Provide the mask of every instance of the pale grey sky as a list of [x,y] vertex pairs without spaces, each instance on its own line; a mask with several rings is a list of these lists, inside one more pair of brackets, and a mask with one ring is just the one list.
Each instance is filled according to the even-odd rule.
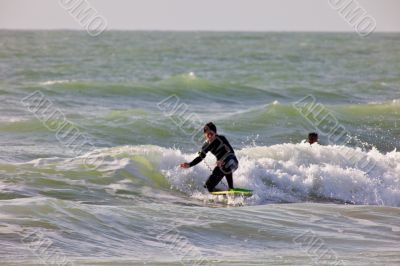
[[[346,22],[340,14],[329,5],[329,1],[333,2],[342,1],[354,1],[364,8],[367,14],[376,19],[376,31],[400,31],[400,0],[394,0],[243,0],[80,0],[86,1],[97,10],[100,15],[106,19],[109,29],[140,30],[203,30],[272,31],[353,31],[352,27]],[[82,29],[81,25],[59,4],[77,0],[0,0],[0,29]]]

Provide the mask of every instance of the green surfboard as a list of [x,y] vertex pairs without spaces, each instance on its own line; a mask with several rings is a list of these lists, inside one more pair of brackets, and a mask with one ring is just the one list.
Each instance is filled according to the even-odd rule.
[[252,190],[245,189],[241,188],[235,188],[227,191],[221,191],[209,192],[213,195],[237,195],[244,196],[248,197],[253,195]]

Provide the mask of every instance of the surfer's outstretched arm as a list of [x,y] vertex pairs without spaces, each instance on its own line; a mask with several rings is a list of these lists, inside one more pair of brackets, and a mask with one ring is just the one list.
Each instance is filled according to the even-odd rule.
[[199,151],[199,156],[196,157],[192,162],[188,163],[183,163],[180,165],[182,169],[183,168],[189,168],[194,166],[201,162],[206,156],[206,155],[202,150],[200,153]]
[[204,128],[204,136],[206,140],[206,141],[202,147],[201,151],[198,154],[198,155],[192,162],[188,163],[187,162],[180,164],[181,169],[182,168],[189,168],[194,166],[201,162],[206,156],[207,153],[214,148],[214,145],[216,145],[214,141],[216,138],[216,126],[211,122],[207,124],[206,124]]

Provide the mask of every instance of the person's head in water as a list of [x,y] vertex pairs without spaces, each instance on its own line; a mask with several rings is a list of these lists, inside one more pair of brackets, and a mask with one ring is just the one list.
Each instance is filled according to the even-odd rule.
[[206,139],[208,142],[212,142],[215,138],[217,131],[217,129],[213,122],[208,122],[204,127],[203,132],[204,130],[204,135]]
[[314,132],[310,133],[309,133],[308,137],[308,141],[310,144],[317,143],[318,143],[318,134]]

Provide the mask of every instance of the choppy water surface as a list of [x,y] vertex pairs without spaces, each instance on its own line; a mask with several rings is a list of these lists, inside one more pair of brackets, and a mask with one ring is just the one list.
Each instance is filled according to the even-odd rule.
[[[400,90],[400,34],[373,34],[367,38],[360,38],[355,34],[269,33],[207,33],[107,32],[96,38],[77,32],[46,32],[0,31],[0,140],[2,148],[0,155],[0,260],[2,265],[37,265],[62,261],[82,265],[234,265],[400,265],[400,153],[395,149],[399,146]],[[214,121],[236,150],[241,165],[234,177],[235,186],[254,189],[254,196],[247,198],[215,198],[206,193],[203,184],[210,172],[205,163],[188,170],[178,169],[177,164],[193,159],[199,147],[192,139],[197,125],[186,121],[206,122]],[[68,123],[90,139],[90,149],[66,146],[49,126],[58,127],[61,116],[47,117],[32,113],[22,99],[38,91],[63,115]],[[327,124],[314,125],[292,104],[308,96],[320,104],[324,113],[334,117],[347,134],[349,142],[331,142],[338,134],[324,135]],[[302,143],[310,131],[320,131],[322,145]],[[171,112],[159,104],[169,96],[182,112]],[[98,168],[87,167],[86,157],[102,159]],[[205,162],[212,167],[215,159],[210,154]],[[364,167],[371,161],[374,167]]]

